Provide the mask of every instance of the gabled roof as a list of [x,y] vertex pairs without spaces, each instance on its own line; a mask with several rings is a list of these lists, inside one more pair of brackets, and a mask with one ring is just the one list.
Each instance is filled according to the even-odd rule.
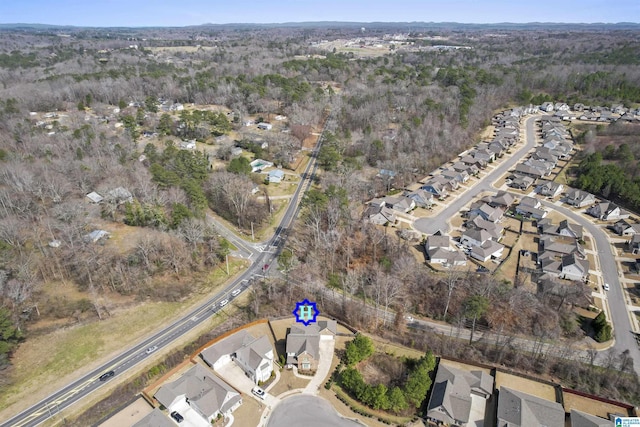
[[521,199],[519,206],[528,206],[534,208],[538,208],[541,206],[541,202],[536,198],[528,196],[526,196]]
[[472,401],[471,395],[472,391],[476,391],[480,394],[487,396],[492,394],[493,390],[493,377],[482,371],[478,371],[466,372],[444,364],[440,362],[429,402],[427,415],[429,418],[436,419],[448,424],[454,424],[457,422],[468,422],[471,409]]
[[572,409],[570,417],[571,423],[571,427],[612,427],[615,425],[612,421],[595,416],[578,410]]
[[197,364],[176,380],[161,387],[154,396],[161,404],[168,408],[175,402],[177,398],[183,397],[188,398],[191,405],[196,405],[200,412],[208,417],[212,417],[218,412],[224,413],[237,403],[241,398],[239,393],[210,372],[200,364]]
[[450,237],[447,235],[433,235],[427,237],[426,246],[428,250],[434,248],[450,248]]
[[500,256],[496,255],[504,249],[504,247],[502,244],[495,242],[491,240],[486,240],[488,241],[483,242],[481,246],[473,246],[471,249],[471,253],[479,256],[483,258],[487,258],[490,256]]
[[491,235],[486,230],[477,228],[473,228],[475,229],[468,229],[463,232],[462,237],[466,237],[474,240],[483,243],[486,241],[491,239]]
[[308,326],[304,326],[296,324],[291,326],[290,332],[287,336],[286,343],[286,354],[295,354],[295,358],[306,352],[317,361],[319,358],[319,347],[320,341],[319,328],[315,323]]
[[136,423],[131,426],[133,427],[175,427],[175,424],[158,408],[154,408],[150,413]]
[[560,427],[564,426],[565,413],[563,407],[558,403],[542,399],[538,397],[504,387],[501,387],[499,392],[497,417],[499,426],[519,427],[531,426],[542,427]]
[[562,268],[563,272],[566,268],[573,266],[577,268],[582,274],[586,274],[589,269],[589,264],[587,260],[583,260],[578,258],[575,253],[571,253],[562,257]]
[[236,351],[236,357],[241,360],[253,369],[258,369],[265,359],[271,359],[268,355],[268,353],[273,351],[271,344],[266,335],[262,335],[248,344],[246,344]]
[[511,194],[505,191],[499,191],[495,196],[491,197],[491,204],[498,206],[510,206],[514,203],[515,199],[515,197]]
[[223,356],[234,354],[239,349],[246,345],[247,345],[256,340],[256,339],[245,330],[242,330],[206,348],[200,353],[201,357],[207,364],[211,366],[217,362]]

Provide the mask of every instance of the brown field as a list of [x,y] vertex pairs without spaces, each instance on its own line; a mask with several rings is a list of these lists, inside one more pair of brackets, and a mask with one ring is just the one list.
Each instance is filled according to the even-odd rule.
[[140,397],[132,403],[114,415],[104,422],[98,425],[98,427],[120,427],[126,425],[133,425],[151,412],[153,408],[149,404],[144,398]]
[[269,390],[269,393],[275,396],[279,396],[280,394],[288,392],[292,390],[301,389],[305,387],[309,383],[310,379],[305,379],[295,376],[292,370],[282,369],[280,372],[280,378],[278,382]]
[[602,402],[598,400],[580,396],[573,393],[563,392],[563,396],[565,411],[569,412],[574,409],[597,416],[608,419],[609,413],[628,415],[628,410],[623,406]]
[[491,369],[481,367],[470,364],[463,363],[451,360],[445,358],[441,358],[440,363],[441,364],[458,369],[469,372],[474,371],[482,371],[488,374],[491,374]]
[[544,383],[509,374],[498,371],[496,374],[496,388],[505,387],[509,388],[529,394],[554,402],[556,401],[556,396],[554,387]]

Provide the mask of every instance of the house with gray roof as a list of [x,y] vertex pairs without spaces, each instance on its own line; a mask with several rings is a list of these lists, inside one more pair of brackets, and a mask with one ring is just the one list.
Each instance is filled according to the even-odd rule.
[[493,377],[483,371],[473,371],[469,372],[458,369],[441,362],[438,367],[438,371],[436,375],[427,410],[427,418],[438,424],[453,426],[464,426],[470,421],[471,410],[474,400],[486,400],[493,392]]
[[433,205],[433,194],[421,189],[413,191],[405,191],[404,196],[413,200],[415,204],[415,206],[423,208],[431,208]]
[[383,205],[370,205],[365,211],[363,215],[364,219],[369,222],[378,225],[395,224],[397,219],[396,215],[393,210]]
[[501,208],[497,207],[495,208],[486,203],[483,203],[479,205],[472,205],[468,215],[471,220],[477,216],[480,216],[487,221],[496,222],[503,217],[504,212]]
[[158,408],[154,408],[150,413],[134,424],[133,423],[132,427],[175,427],[175,425],[168,417],[163,411]]
[[200,364],[196,364],[176,380],[161,386],[154,396],[156,400],[170,411],[189,408],[198,414],[208,422],[214,420],[219,414],[224,416],[229,414],[241,405],[242,401],[240,393],[217,377]]
[[537,193],[543,196],[550,197],[554,198],[560,195],[564,189],[564,185],[552,181],[544,180],[539,180],[536,189]]
[[403,213],[407,213],[416,207],[415,201],[411,198],[403,196],[387,196],[382,199],[384,206]]
[[482,262],[485,262],[492,258],[497,259],[501,258],[503,254],[504,248],[502,244],[495,242],[491,240],[487,240],[478,246],[472,246],[470,256]]
[[571,427],[614,427],[614,423],[607,419],[601,418],[572,408],[570,415]]
[[488,240],[491,240],[491,234],[485,230],[476,228],[472,228],[464,231],[460,239],[460,243],[464,245],[472,247],[475,246],[480,246]]
[[478,216],[466,224],[470,228],[475,228],[484,230],[489,234],[491,239],[495,241],[499,241],[503,236],[504,228],[500,225],[496,223],[486,220],[479,216]]
[[316,324],[311,324],[307,326],[295,323],[291,326],[286,341],[286,348],[287,358],[286,362],[289,367],[295,366],[302,371],[315,371],[318,366],[320,355],[320,327]]
[[99,203],[104,199],[101,195],[94,191],[92,191],[86,195],[87,199],[88,199],[93,203],[97,204]]
[[515,196],[505,191],[500,191],[494,196],[490,197],[488,204],[493,207],[508,208],[515,202]]
[[431,264],[454,265],[452,266],[466,265],[467,258],[461,252],[450,249],[450,237],[447,235],[436,234],[428,237],[425,243],[425,250],[429,259],[429,263]]
[[568,220],[562,220],[558,225],[554,224],[551,219],[546,218],[537,222],[537,227],[540,234],[553,235],[569,237],[576,239],[582,239],[583,235],[583,228],[580,224],[569,223]]
[[528,394],[505,387],[501,387],[498,394],[497,423],[497,427],[563,427],[565,418],[564,408],[558,403],[547,400]]
[[211,367],[215,370],[219,369],[227,363],[234,360],[256,384],[260,381],[265,381],[269,379],[273,370],[273,364],[274,354],[272,346],[267,336],[263,336],[256,338],[251,335],[246,331],[242,330],[222,340],[203,350],[200,354],[201,358]]
[[536,180],[536,178],[529,176],[517,174],[514,174],[511,180],[511,183],[508,184],[510,187],[515,188],[522,190],[526,190],[534,184]]
[[594,205],[587,209],[587,213],[596,218],[601,220],[608,221],[614,220],[625,219],[630,216],[628,212],[623,210],[615,204],[610,202],[601,202]]
[[584,191],[576,189],[570,189],[567,193],[565,200],[566,203],[572,206],[581,208],[592,205],[596,200],[594,195]]
[[443,198],[449,195],[449,190],[446,185],[434,179],[431,179],[424,184],[420,189],[430,193],[440,198]]
[[520,203],[516,208],[516,213],[524,216],[529,218],[540,219],[545,218],[548,212],[540,207],[541,205],[537,199],[529,197],[524,197]]
[[623,219],[621,219],[612,226],[613,230],[618,234],[622,236],[629,236],[640,233],[640,224],[636,223],[630,223]]

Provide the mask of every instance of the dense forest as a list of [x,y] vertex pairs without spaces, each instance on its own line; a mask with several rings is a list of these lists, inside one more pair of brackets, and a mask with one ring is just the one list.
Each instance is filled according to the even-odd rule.
[[[414,313],[461,324],[470,321],[511,336],[524,333],[541,341],[563,337],[573,341],[583,334],[571,310],[582,294],[573,292],[561,301],[533,294],[494,277],[452,273],[445,276],[434,274],[394,234],[360,221],[361,203],[388,190],[376,174],[382,168],[395,171],[394,187],[401,188],[473,144],[496,111],[514,105],[537,104],[548,100],[587,104],[636,106],[640,99],[640,40],[633,30],[602,31],[445,29],[412,30],[401,45],[375,56],[319,48],[318,40],[359,37],[359,30],[283,29],[220,30],[220,29],[77,30],[67,34],[10,30],[0,32],[0,363],[10,374],[10,354],[22,340],[29,339],[30,326],[42,318],[90,321],[109,316],[118,295],[137,296],[139,300],[176,300],[198,289],[198,275],[221,263],[231,250],[206,219],[216,214],[243,231],[268,225],[272,217],[267,190],[253,191],[264,180],[252,174],[246,161],[232,160],[231,149],[237,147],[285,168],[291,166],[313,129],[319,130],[328,113],[335,125],[318,155],[322,173],[302,202],[303,209],[280,263],[292,286],[325,286],[398,313]],[[629,201],[630,207],[640,208],[637,154],[630,143],[588,155],[581,163],[578,187]],[[333,311],[352,324],[375,331],[393,327],[346,302]],[[286,305],[276,303],[271,285],[254,290],[252,315],[285,313]],[[263,133],[258,140],[246,132],[246,121],[274,121],[276,115],[287,117],[285,132]],[[127,238],[94,241],[90,232],[116,225],[127,229]],[[57,298],[49,290],[60,284],[71,285],[85,296],[75,302]],[[530,367],[551,375],[564,368],[543,367],[544,355],[538,355]],[[429,38],[436,35],[458,49],[432,49]],[[505,352],[494,360],[504,363],[522,359]],[[186,150],[180,144],[193,140],[206,149]],[[86,200],[92,191],[105,197],[99,205]],[[611,366],[632,373],[627,361],[617,365],[614,357]],[[610,389],[608,377],[592,387]],[[259,309],[263,293],[271,311]],[[385,32],[373,30],[369,37],[382,37]],[[619,393],[633,399],[627,388]],[[8,373],[0,381],[12,382]]]

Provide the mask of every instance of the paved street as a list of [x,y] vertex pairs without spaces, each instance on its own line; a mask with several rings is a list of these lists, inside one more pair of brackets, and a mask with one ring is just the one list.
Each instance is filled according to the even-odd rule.
[[[617,354],[627,350],[633,360],[636,372],[640,375],[640,350],[636,342],[622,287],[620,283],[617,265],[615,258],[615,251],[607,234],[589,218],[584,217],[562,206],[560,202],[552,203],[546,200],[540,199],[544,206],[557,211],[584,227],[594,237],[602,277],[605,283],[610,283],[611,289],[607,294],[610,319],[613,325],[615,337],[614,349]],[[525,123],[526,129],[526,143],[508,159],[502,161],[497,167],[464,193],[450,201],[449,205],[433,218],[422,218],[414,222],[414,228],[425,234],[432,234],[439,230],[446,232],[450,229],[448,221],[455,216],[482,192],[487,191],[498,191],[492,184],[515,166],[536,145],[535,130],[535,121],[538,117],[534,116],[527,119]],[[429,327],[437,327],[436,323],[428,322]],[[602,362],[601,354],[598,361]]]
[[308,395],[296,395],[286,399],[276,406],[270,416],[267,427],[295,427],[299,426],[310,427],[360,427],[364,424],[355,421],[342,418],[335,410],[330,403],[319,397]]

